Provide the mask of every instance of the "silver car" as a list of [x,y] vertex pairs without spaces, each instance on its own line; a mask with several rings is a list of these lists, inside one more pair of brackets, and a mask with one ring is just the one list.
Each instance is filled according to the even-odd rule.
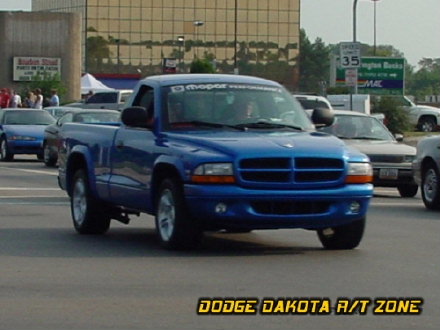
[[431,136],[423,139],[417,144],[417,154],[413,164],[413,170],[415,181],[420,185],[421,189],[422,198],[426,208],[431,209],[440,210],[440,136]]
[[335,135],[343,140],[349,145],[368,155],[373,167],[373,183],[375,186],[390,187],[396,187],[402,197],[413,197],[417,194],[418,186],[414,180],[412,172],[412,163],[416,154],[416,148],[399,142],[403,140],[403,136],[399,135],[393,136],[383,123],[375,117],[354,111],[334,110],[335,116],[335,121],[331,126],[319,129],[322,131]]

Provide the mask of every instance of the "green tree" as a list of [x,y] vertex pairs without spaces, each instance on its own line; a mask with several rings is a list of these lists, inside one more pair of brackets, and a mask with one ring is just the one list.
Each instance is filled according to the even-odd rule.
[[44,73],[43,75],[34,76],[32,81],[24,83],[19,93],[22,97],[22,98],[26,96],[28,91],[33,91],[38,88],[42,90],[43,100],[49,99],[51,96],[51,90],[56,89],[61,102],[66,103],[66,102],[72,100],[65,100],[63,102],[63,98],[67,91],[66,86],[62,82],[59,74],[52,75],[48,73]]
[[206,59],[195,59],[191,64],[190,69],[190,73],[215,73],[215,71],[214,67],[210,61]]
[[329,80],[331,47],[323,43],[322,39],[318,38],[312,43],[307,36],[305,30],[301,28],[300,33],[300,44],[299,67],[299,76],[300,74],[299,88],[301,91],[314,92],[319,93],[323,82],[327,82]]
[[424,58],[418,63],[420,67],[418,71],[413,72],[409,75],[407,74],[406,84],[407,88],[408,94],[414,95],[417,100],[423,100],[425,96],[430,95],[440,95],[440,58],[432,59],[434,58]]
[[110,57],[110,53],[109,46],[110,42],[101,36],[87,37],[87,67],[90,72],[102,72],[103,60]]
[[396,97],[388,96],[384,96],[379,98],[373,98],[373,102],[372,106],[375,113],[384,113],[386,122],[388,128],[393,134],[398,133],[402,133],[411,129],[411,125],[409,121],[408,113],[401,107],[399,102]]

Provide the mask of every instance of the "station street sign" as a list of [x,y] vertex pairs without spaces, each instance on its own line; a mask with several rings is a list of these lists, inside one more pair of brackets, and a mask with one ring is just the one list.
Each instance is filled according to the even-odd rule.
[[[361,94],[384,95],[404,95],[404,80],[405,60],[401,58],[373,57],[362,57],[361,61],[361,65],[358,69],[358,93]],[[336,65],[335,86],[347,86],[346,70]],[[348,79],[353,79],[349,77]]]

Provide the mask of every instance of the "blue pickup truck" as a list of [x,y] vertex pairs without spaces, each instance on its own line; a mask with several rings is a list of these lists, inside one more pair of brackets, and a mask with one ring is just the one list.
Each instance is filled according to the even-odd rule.
[[165,248],[188,248],[198,244],[204,231],[226,230],[232,232],[245,232],[258,229],[299,228],[317,231],[321,243],[328,249],[352,249],[359,245],[363,235],[367,210],[372,193],[372,169],[368,157],[349,147],[337,138],[315,130],[315,126],[330,125],[334,119],[330,109],[316,109],[310,119],[297,101],[278,83],[258,78],[234,75],[181,75],[150,76],[139,83],[122,113],[120,126],[65,124],[62,130],[63,139],[59,152],[59,184],[70,196],[74,228],[81,234],[102,234],[108,230],[112,218],[128,224],[130,214],[148,213],[155,216],[157,236]]

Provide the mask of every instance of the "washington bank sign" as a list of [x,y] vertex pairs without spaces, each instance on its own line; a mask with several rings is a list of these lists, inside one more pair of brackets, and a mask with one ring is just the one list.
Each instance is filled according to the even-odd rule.
[[61,58],[39,57],[13,57],[13,81],[31,81],[36,80],[37,76],[44,77],[48,76],[52,78],[57,77],[59,78],[61,74]]

